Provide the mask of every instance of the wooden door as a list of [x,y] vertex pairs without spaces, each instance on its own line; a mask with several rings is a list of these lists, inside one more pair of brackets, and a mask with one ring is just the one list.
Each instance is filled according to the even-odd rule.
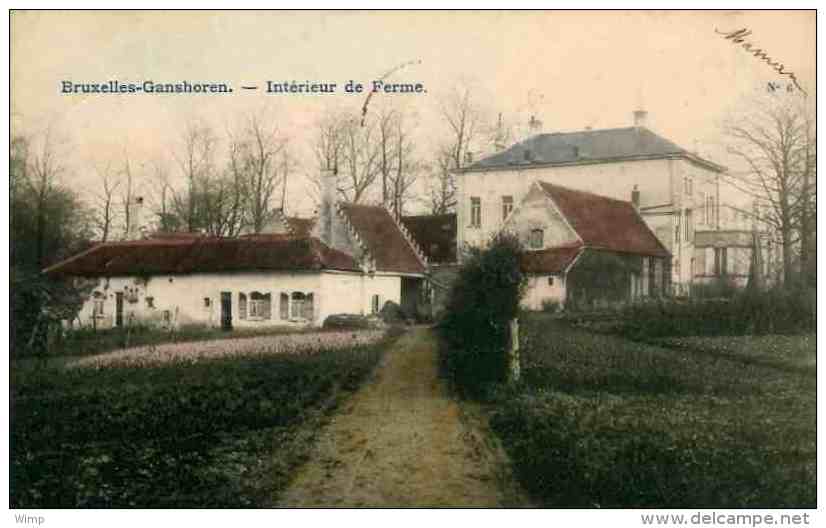
[[231,292],[221,292],[221,328],[224,330],[232,330],[232,296]]
[[123,318],[124,298],[122,292],[116,292],[116,302],[115,323],[116,327],[123,327]]

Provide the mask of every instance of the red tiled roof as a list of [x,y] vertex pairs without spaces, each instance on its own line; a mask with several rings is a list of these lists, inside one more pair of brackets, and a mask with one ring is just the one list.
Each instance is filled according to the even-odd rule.
[[379,271],[391,271],[409,273],[425,273],[425,265],[407,240],[396,222],[387,210],[381,206],[371,206],[347,203],[343,203],[339,207],[367,247],[370,253],[376,259],[376,266]]
[[564,272],[584,247],[578,243],[575,245],[523,252],[521,261],[523,271],[527,273],[545,273],[556,274]]
[[316,238],[300,238],[277,235],[257,235],[243,238],[213,238],[209,237],[154,239],[100,244],[86,251],[48,268],[43,272],[53,274],[87,276],[105,276],[147,274],[269,270],[281,271],[334,269],[341,270],[359,270],[358,265],[351,256],[328,247]]
[[586,246],[597,249],[603,249],[618,252],[663,257],[670,256],[669,252],[660,242],[635,209],[631,203],[543,182],[538,182],[543,191],[549,195]]
[[437,263],[453,263],[457,261],[456,251],[457,219],[455,212],[450,214],[409,216],[402,217],[402,222],[406,227],[430,262]]

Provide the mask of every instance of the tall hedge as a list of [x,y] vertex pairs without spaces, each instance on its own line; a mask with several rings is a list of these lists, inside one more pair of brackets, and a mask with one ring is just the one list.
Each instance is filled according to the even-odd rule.
[[526,278],[520,267],[521,254],[523,250],[518,238],[510,234],[500,234],[492,240],[486,249],[471,248],[463,258],[463,263],[449,295],[444,316],[439,325],[439,330],[443,340],[442,367],[459,389],[470,395],[478,395],[487,386],[504,380],[507,372],[507,356],[506,352],[509,336],[509,321],[518,315],[520,301],[526,289]]

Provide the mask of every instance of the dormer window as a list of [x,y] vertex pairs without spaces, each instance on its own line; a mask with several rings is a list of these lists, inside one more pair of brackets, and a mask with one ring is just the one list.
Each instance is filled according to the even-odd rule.
[[541,229],[534,229],[530,231],[529,245],[531,249],[542,249],[544,245],[544,231]]

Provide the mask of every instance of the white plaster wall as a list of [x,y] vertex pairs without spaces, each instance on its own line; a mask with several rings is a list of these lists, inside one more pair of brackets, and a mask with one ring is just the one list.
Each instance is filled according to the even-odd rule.
[[[683,159],[660,159],[564,166],[529,169],[523,168],[459,174],[457,178],[457,243],[459,248],[466,244],[483,245],[503,226],[501,203],[502,196],[511,194],[518,205],[528,191],[532,182],[538,180],[629,201],[635,184],[640,190],[640,208],[666,206],[650,213],[643,212],[643,217],[660,240],[674,255],[672,266],[672,283],[688,285],[692,278],[691,257],[693,250],[692,236],[687,240],[681,235],[681,242],[677,245],[674,230],[678,217],[683,230],[686,209],[693,209],[694,229],[705,227],[701,208],[704,196],[711,195],[717,200],[717,178],[715,173]],[[480,197],[482,205],[482,228],[470,227],[470,197]],[[685,191],[685,178],[692,178],[691,193]]]
[[532,187],[522,203],[517,204],[515,209],[505,222],[503,229],[517,235],[524,247],[529,248],[530,234],[533,229],[543,229],[543,249],[569,243],[575,242],[579,239],[576,234],[555,208],[545,193],[540,189]]
[[[557,301],[563,308],[566,294],[565,277],[562,275],[530,275],[528,278],[528,286],[524,297],[521,302],[523,308],[529,310],[541,310],[543,301]],[[553,277],[553,285],[548,284],[548,277]]]
[[[379,294],[382,304],[389,299],[400,303],[401,279],[397,276],[377,276],[371,278],[360,273],[311,272],[303,273],[255,272],[237,272],[220,274],[164,275],[153,277],[145,281],[130,277],[115,277],[99,280],[94,290],[105,295],[104,316],[97,319],[97,327],[102,328],[112,327],[115,321],[116,292],[133,287],[137,292],[137,303],[124,301],[124,325],[133,317],[135,322],[162,323],[164,311],[169,310],[173,325],[201,324],[212,326],[220,326],[221,292],[231,292],[233,325],[240,327],[253,327],[273,325],[297,325],[306,323],[281,320],[279,316],[280,293],[314,293],[314,316],[312,324],[319,325],[332,313],[369,313],[371,295]],[[239,293],[249,294],[254,291],[271,294],[271,318],[267,320],[239,319]],[[93,298],[91,294],[79,312],[79,323],[84,326],[92,325]],[[148,307],[146,297],[154,298],[154,307]],[[210,298],[210,307],[205,305],[204,298]]]
[[370,315],[372,310],[371,302],[373,295],[379,295],[380,309],[388,300],[400,304],[401,300],[401,277],[394,275],[388,275],[376,274],[372,276],[365,274],[346,274],[326,273],[321,276],[324,293],[319,323],[323,321],[327,316],[340,313]]
[[[458,202],[457,208],[458,216],[458,244],[485,244],[502,226],[501,199],[503,195],[512,195],[517,205],[527,192],[532,182],[539,180],[615,198],[630,201],[634,184],[639,186],[641,207],[660,205],[670,202],[674,160],[640,160],[619,162],[524,169],[513,169],[459,174],[457,180]],[[482,228],[470,228],[470,199],[473,195],[480,197],[482,204]]]

